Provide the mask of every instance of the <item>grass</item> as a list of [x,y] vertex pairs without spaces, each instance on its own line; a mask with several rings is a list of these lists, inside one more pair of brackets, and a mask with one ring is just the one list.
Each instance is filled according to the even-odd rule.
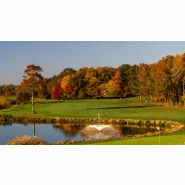
[[[151,104],[142,103],[138,102],[138,97],[133,97],[135,98],[117,99],[91,100],[80,100],[76,101],[72,100],[62,101],[41,101],[35,105],[36,114],[32,114],[31,111],[32,111],[31,104],[12,107],[8,109],[4,109],[0,110],[0,114],[2,115],[4,114],[16,116],[37,117],[50,117],[73,118],[97,118],[99,113],[101,118],[116,119],[133,119],[156,120],[162,120],[175,121],[185,124],[185,107],[166,106],[155,104],[149,103]],[[89,144],[159,144],[159,137],[156,136],[149,137],[123,140],[95,142]],[[185,142],[185,129],[184,129],[177,132],[162,136],[160,138],[161,144],[176,144],[180,143]]]
[[11,100],[16,100],[16,97],[14,96],[7,96],[6,99]]
[[78,144],[79,145],[176,145],[185,144],[185,135],[178,135],[174,134],[176,135],[168,135],[160,136],[160,142],[159,140],[159,136],[146,137],[134,139],[124,139],[116,140],[104,141],[100,141],[85,143],[74,143],[74,145]]

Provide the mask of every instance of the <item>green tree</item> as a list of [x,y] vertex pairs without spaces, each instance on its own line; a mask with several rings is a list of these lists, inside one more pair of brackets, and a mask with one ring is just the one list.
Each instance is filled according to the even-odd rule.
[[[76,98],[83,99],[80,97],[87,98],[88,96],[86,86],[88,82],[85,80],[87,69],[87,67],[83,67],[81,68],[75,73],[70,81],[71,84],[73,88],[75,93],[74,94],[74,98]],[[78,94],[80,93],[81,95]],[[83,97],[82,95],[83,93]]]
[[122,69],[123,70],[122,73],[122,88],[125,95],[126,96],[137,96],[139,92],[138,77],[137,78],[139,67],[136,65],[132,65],[134,66],[126,67],[129,69],[125,71]]

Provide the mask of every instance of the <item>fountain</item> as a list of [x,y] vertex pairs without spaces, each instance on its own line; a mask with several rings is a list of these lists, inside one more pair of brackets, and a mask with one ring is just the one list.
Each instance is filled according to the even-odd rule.
[[112,125],[100,124],[100,115],[98,112],[98,124],[93,125],[89,125],[85,127],[81,132],[80,130],[81,135],[83,135],[90,138],[94,138],[98,139],[96,138],[108,139],[110,137],[119,137],[120,134],[118,132]]
[[112,126],[110,125],[91,125],[89,126],[88,126],[85,128],[89,127],[90,128],[94,128],[98,130],[99,131],[100,131],[105,128],[112,128]]
[[87,126],[90,128],[94,128],[98,130],[99,131],[100,131],[104,128],[109,128],[113,127],[109,125],[104,125],[100,124],[100,115],[98,112],[98,124],[94,125]]

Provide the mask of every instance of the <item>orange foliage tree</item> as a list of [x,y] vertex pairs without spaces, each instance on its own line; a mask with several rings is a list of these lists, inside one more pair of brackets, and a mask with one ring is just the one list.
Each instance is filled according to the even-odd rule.
[[171,89],[171,75],[170,71],[171,65],[168,61],[163,58],[156,64],[155,81],[155,92],[158,100],[164,101],[167,102],[169,101],[169,96]]
[[121,81],[120,74],[119,70],[117,70],[115,76],[110,80],[108,82],[105,86],[106,88],[108,98],[109,97],[122,97],[123,95],[121,87]]
[[70,81],[72,77],[72,75],[66,75],[68,76],[64,76],[62,79],[60,84],[63,91],[75,92],[74,91],[74,89],[71,84]]
[[45,87],[46,85],[45,81],[41,74],[42,70],[42,68],[33,64],[29,65],[28,65],[26,69],[24,71],[23,81],[21,83],[19,87],[17,87],[16,91],[19,92],[19,91],[31,93],[33,89],[35,95],[38,96],[40,97],[38,98],[42,98],[43,95],[44,97],[44,93],[48,93],[45,91],[47,91]]

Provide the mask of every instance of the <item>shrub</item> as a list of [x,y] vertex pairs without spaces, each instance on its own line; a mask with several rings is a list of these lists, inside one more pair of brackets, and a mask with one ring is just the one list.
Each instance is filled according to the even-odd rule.
[[6,145],[48,145],[49,143],[40,137],[36,136],[30,136],[26,135],[22,137],[17,137],[7,142]]
[[25,104],[30,102],[30,94],[26,92],[18,92],[16,96],[16,103],[19,104]]
[[1,114],[1,121],[6,122],[8,123],[12,117],[12,115],[7,115],[3,114],[2,116]]
[[56,141],[58,142],[54,143],[56,145],[64,145],[64,141]]
[[12,104],[10,100],[7,100],[4,96],[0,96],[0,109],[7,108],[10,106],[12,105],[10,104]]

